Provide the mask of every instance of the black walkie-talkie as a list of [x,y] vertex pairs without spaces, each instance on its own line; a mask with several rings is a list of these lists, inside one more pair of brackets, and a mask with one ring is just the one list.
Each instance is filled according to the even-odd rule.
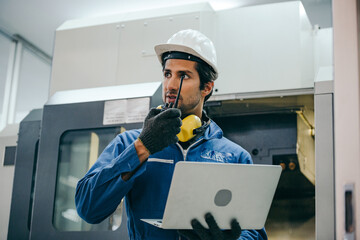
[[[177,136],[181,142],[186,142],[192,139],[197,134],[196,129],[200,128],[202,125],[201,121],[199,117],[193,114],[182,119],[182,124],[180,133]],[[179,89],[174,104],[170,103],[168,107],[167,104],[164,107],[162,106],[157,107],[163,110],[165,110],[172,107],[177,108],[181,90],[183,81],[185,75],[181,75]]]

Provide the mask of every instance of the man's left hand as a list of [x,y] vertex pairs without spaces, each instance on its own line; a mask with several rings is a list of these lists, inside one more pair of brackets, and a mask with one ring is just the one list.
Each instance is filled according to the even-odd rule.
[[194,230],[178,230],[179,234],[191,240],[234,240],[239,238],[242,230],[237,220],[233,219],[231,222],[231,230],[221,230],[218,226],[212,214],[208,212],[205,216],[205,220],[208,225],[209,229],[207,229],[196,219],[192,219],[191,224]]

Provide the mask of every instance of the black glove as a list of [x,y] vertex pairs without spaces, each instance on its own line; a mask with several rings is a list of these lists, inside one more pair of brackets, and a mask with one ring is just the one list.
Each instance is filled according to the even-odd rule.
[[237,220],[233,219],[231,222],[231,230],[221,230],[218,226],[212,214],[208,212],[205,216],[205,220],[210,228],[206,229],[197,219],[192,219],[191,224],[194,230],[178,230],[178,233],[183,236],[190,240],[234,240],[239,238],[242,230]]
[[182,123],[180,118],[181,114],[180,110],[176,108],[171,108],[164,110],[152,108],[145,119],[142,131],[138,137],[147,149],[151,155],[172,144],[178,142],[178,138],[176,135],[180,132]]

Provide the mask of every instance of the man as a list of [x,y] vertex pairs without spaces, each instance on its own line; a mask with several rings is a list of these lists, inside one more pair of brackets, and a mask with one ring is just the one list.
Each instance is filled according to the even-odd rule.
[[[175,164],[179,161],[196,161],[201,162],[218,161],[220,157],[224,162],[252,164],[251,156],[241,147],[223,137],[222,131],[213,121],[208,118],[203,110],[204,103],[212,93],[214,82],[218,75],[215,49],[212,42],[205,36],[196,30],[183,30],[173,35],[166,44],[156,46],[155,50],[163,67],[163,100],[165,104],[162,109],[151,109],[146,118],[142,129],[127,131],[119,135],[109,144],[89,171],[79,182],[77,186],[75,199],[79,215],[89,223],[99,223],[111,214],[117,207],[124,196],[128,220],[128,230],[130,239],[179,239],[179,234],[188,239],[238,239],[241,233],[241,239],[268,239],[264,230],[241,230],[239,223],[235,219],[231,223],[232,229],[225,231],[220,230],[211,214],[206,214],[205,219],[209,226],[209,230],[204,228],[196,218],[191,223],[194,229],[185,231],[167,230],[160,229],[141,221],[140,219],[161,219],[163,214]],[[177,135],[181,130],[182,121],[188,116],[201,119],[200,127],[196,128],[196,136],[180,142]],[[209,151],[216,153],[216,160],[209,156]],[[179,95],[180,81],[182,87]]]

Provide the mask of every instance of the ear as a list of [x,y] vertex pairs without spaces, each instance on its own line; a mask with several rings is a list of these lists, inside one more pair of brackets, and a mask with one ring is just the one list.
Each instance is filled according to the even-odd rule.
[[214,86],[214,82],[212,81],[210,82],[209,82],[204,85],[204,89],[202,90],[201,91],[203,97],[207,96],[208,95],[209,95],[212,90]]

